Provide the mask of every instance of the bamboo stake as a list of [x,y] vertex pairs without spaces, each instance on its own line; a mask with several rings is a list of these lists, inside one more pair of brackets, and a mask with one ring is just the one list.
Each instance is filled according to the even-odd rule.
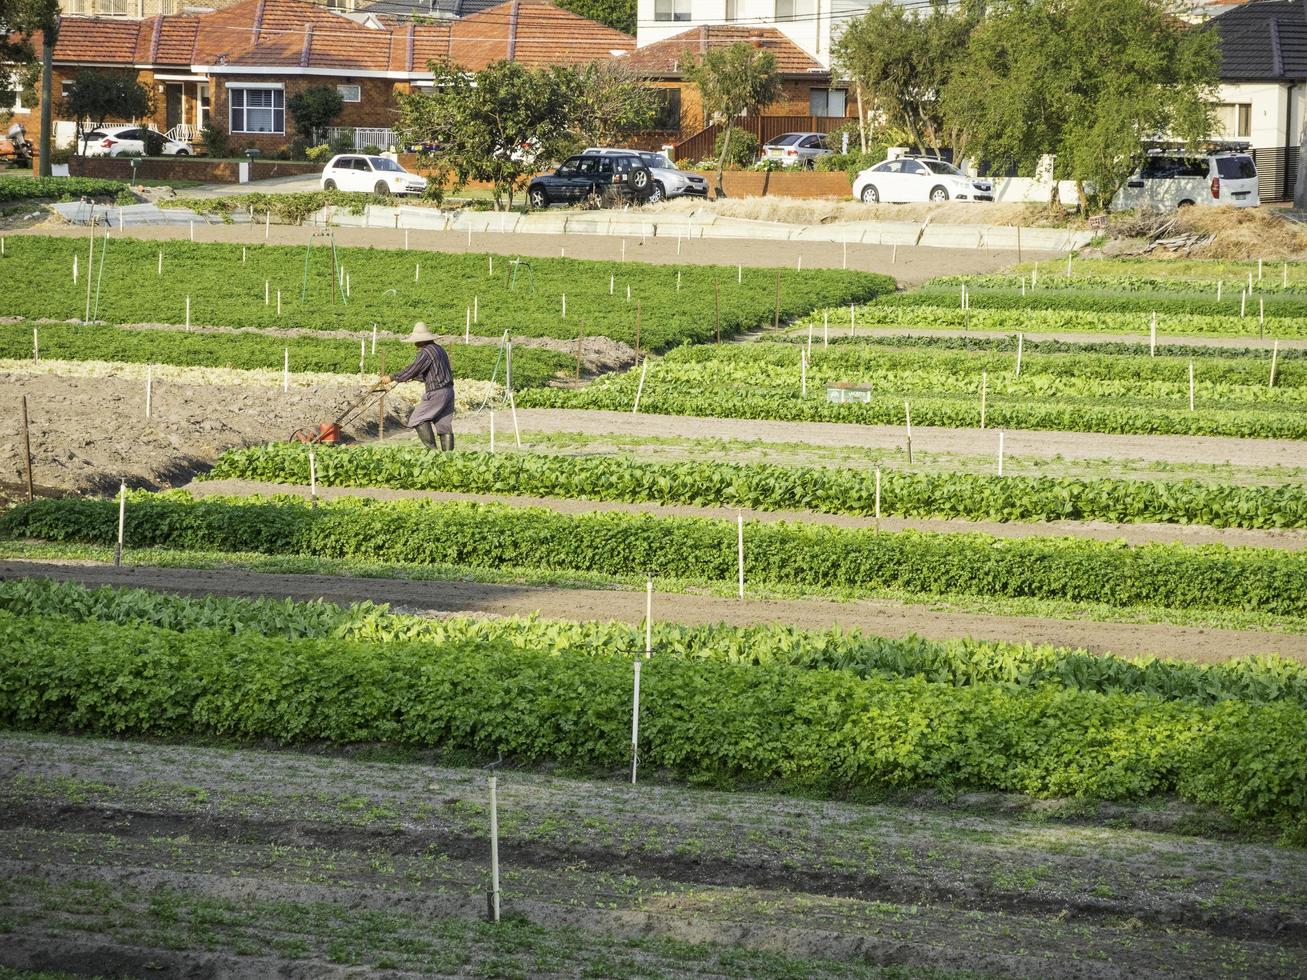
[[488,788],[490,803],[490,811],[489,816],[490,826],[491,862],[491,917],[493,922],[499,922],[501,914],[501,899],[498,848],[497,789],[496,776],[492,770],[488,777]]
[[34,500],[34,488],[32,470],[32,461],[27,396],[23,395],[21,399],[22,409],[22,430],[24,450],[25,473],[28,503]]
[[714,303],[715,323],[716,343],[721,344],[721,327],[720,304],[720,286],[715,281],[714,286]]

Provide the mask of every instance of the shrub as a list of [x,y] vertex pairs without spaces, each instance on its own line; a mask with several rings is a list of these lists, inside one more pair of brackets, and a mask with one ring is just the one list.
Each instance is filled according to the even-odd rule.
[[367,144],[362,149],[363,154],[375,155],[379,155],[383,152],[382,148],[374,144]]
[[201,139],[209,156],[216,157],[226,157],[229,151],[228,142],[228,134],[222,125],[211,120],[201,129]]
[[305,158],[311,162],[325,162],[335,155],[335,152],[330,144],[323,143],[319,145],[307,147],[304,152]]
[[[758,138],[752,133],[734,126],[730,133],[729,148],[726,155],[727,168],[733,166],[744,168],[750,167],[758,162],[760,146]],[[718,134],[710,162],[715,170],[717,162],[721,157],[726,133],[724,132]]]

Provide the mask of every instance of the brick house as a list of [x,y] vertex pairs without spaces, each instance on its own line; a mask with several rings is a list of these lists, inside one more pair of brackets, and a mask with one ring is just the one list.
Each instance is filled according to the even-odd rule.
[[[434,23],[386,24],[370,16],[341,14],[305,0],[241,0],[230,7],[206,13],[161,16],[135,20],[65,17],[54,53],[54,91],[61,92],[82,67],[128,71],[155,93],[155,109],[148,121],[159,130],[192,140],[211,118],[227,130],[232,153],[255,147],[266,154],[284,152],[296,135],[285,111],[286,100],[305,88],[323,84],[337,87],[346,101],[336,127],[355,131],[356,145],[390,143],[396,94],[431,84],[430,60],[448,60],[474,70],[507,57],[531,66],[582,63],[627,54],[635,48],[632,37],[554,6],[546,0],[512,0],[460,19]],[[71,141],[69,124],[57,125],[56,140]],[[29,135],[35,140],[38,113],[30,107]]]
[[707,51],[743,42],[773,54],[783,81],[781,99],[763,109],[760,115],[740,119],[738,125],[753,132],[763,142],[788,131],[828,132],[858,116],[848,87],[833,82],[831,72],[778,29],[721,25],[704,25],[639,48],[620,59],[659,90],[663,99],[659,127],[651,136],[673,146],[678,159],[701,159],[711,152],[718,128],[707,123],[697,86],[685,80],[684,68],[701,62]]

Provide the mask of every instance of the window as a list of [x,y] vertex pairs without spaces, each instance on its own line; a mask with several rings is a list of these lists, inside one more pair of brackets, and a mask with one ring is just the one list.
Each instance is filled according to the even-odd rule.
[[1253,179],[1257,177],[1256,167],[1252,158],[1245,155],[1236,156],[1219,157],[1215,160],[1218,174],[1221,178],[1229,180],[1246,179]]
[[847,96],[847,89],[824,89],[812,88],[810,92],[810,115],[821,117],[842,117],[846,116]]
[[361,86],[357,84],[340,84],[335,86],[343,101],[347,103],[356,103],[361,102]]
[[0,71],[0,111],[7,110],[14,113],[24,113],[29,111],[30,107],[24,105],[23,101],[22,80],[17,72],[7,73]]
[[679,132],[681,125],[681,92],[679,88],[658,88],[653,90],[655,106],[652,128],[657,131],[674,132]]
[[670,21],[687,22],[691,19],[690,8],[690,0],[655,0],[655,21]]
[[915,161],[905,160],[901,162],[901,171],[906,174],[923,175],[927,173],[927,169]]
[[230,131],[234,133],[270,133],[283,134],[285,130],[284,90],[277,88],[229,88],[230,114]]
[[811,18],[815,13],[814,0],[776,0],[775,7],[775,20],[780,21],[791,21]]
[[1216,106],[1215,120],[1217,132],[1225,137],[1246,138],[1250,136],[1251,130],[1251,103],[1223,103]]
[[1208,166],[1206,158],[1185,158],[1154,155],[1148,158],[1141,169],[1141,177],[1149,179],[1206,178],[1208,174]]

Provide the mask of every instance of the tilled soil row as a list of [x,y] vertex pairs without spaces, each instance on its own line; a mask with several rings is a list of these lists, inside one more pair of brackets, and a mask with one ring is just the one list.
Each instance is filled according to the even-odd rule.
[[[818,599],[735,599],[689,593],[667,593],[656,596],[655,611],[660,620],[691,625],[721,622],[736,625],[778,623],[801,629],[858,628],[876,635],[895,637],[918,635],[941,641],[960,637],[1050,645],[1126,656],[1146,654],[1212,664],[1238,657],[1272,652],[1307,663],[1307,635],[1140,623],[1114,623],[940,611],[890,600],[829,601]],[[268,596],[301,600],[323,599],[342,604],[367,600],[430,614],[531,615],[578,620],[611,620],[640,624],[645,614],[645,593],[615,589],[571,588],[467,581],[262,573],[235,568],[205,569],[129,565],[119,568],[98,563],[0,559],[0,577],[40,577],[85,584],[145,588],[187,595]]]
[[[321,499],[364,497],[382,500],[414,499],[509,504],[515,506],[546,508],[566,515],[598,512],[645,513],[660,517],[696,517],[731,521],[739,514],[749,521],[767,522],[798,521],[855,529],[874,529],[889,532],[911,530],[950,533],[976,532],[1003,538],[1062,536],[1135,544],[1156,543],[1180,543],[1188,545],[1220,544],[1233,547],[1255,547],[1291,551],[1307,550],[1307,531],[1292,529],[1213,528],[1208,526],[1153,523],[1124,524],[1099,521],[1005,522],[961,519],[880,518],[802,510],[771,511],[723,507],[515,495],[403,490],[380,487],[330,487],[319,484],[316,492]],[[309,486],[234,479],[195,481],[183,488],[195,496],[286,494],[309,497]],[[416,444],[416,439],[405,434],[404,438]]]

